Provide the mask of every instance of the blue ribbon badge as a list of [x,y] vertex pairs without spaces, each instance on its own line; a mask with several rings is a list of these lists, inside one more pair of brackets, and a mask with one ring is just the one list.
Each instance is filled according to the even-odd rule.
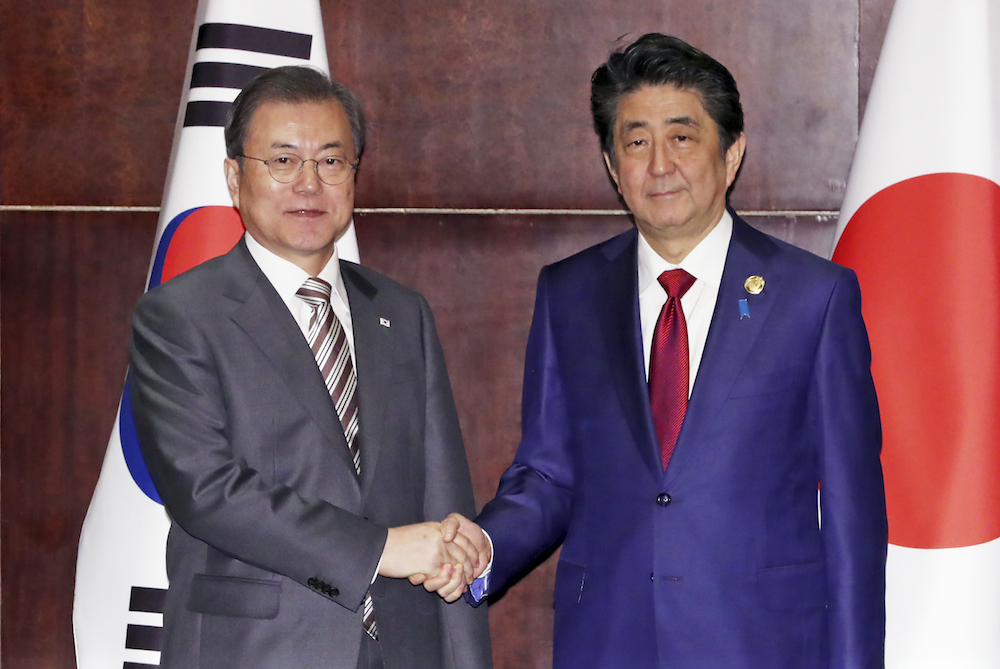
[[747,299],[740,299],[739,301],[740,319],[746,318],[750,318],[749,308]]

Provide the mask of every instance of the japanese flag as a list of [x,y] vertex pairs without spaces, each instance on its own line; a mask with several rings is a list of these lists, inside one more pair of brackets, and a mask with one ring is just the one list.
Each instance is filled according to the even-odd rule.
[[873,348],[873,373],[878,393],[884,433],[882,459],[885,475],[890,541],[887,566],[886,666],[892,669],[997,669],[1000,665],[1000,125],[1000,2],[993,0],[896,0],[864,119],[839,225],[834,260],[855,270],[861,283],[864,315]]

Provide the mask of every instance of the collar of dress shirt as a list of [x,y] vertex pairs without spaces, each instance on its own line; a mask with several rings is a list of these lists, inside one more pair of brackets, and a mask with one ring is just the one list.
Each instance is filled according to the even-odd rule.
[[702,281],[716,287],[720,286],[733,228],[733,221],[729,211],[725,210],[719,222],[709,233],[678,265],[671,264],[656,252],[640,232],[638,246],[638,286],[640,294],[655,284],[659,276],[663,271],[680,268],[688,272],[698,281]]
[[[294,316],[298,315],[305,303],[295,294],[310,275],[295,264],[271,252],[254,239],[249,233],[245,233],[244,238],[249,251],[254,260]],[[342,313],[346,312],[349,318],[349,303],[345,285],[340,270],[338,253],[335,247],[333,255],[317,277],[329,283],[334,289],[331,299],[335,301],[339,298],[341,305],[334,305],[334,310],[343,321]]]

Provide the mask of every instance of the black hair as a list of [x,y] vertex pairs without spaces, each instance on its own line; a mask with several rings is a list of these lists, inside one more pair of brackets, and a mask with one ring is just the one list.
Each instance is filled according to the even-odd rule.
[[354,160],[359,160],[364,148],[366,125],[365,115],[360,101],[347,87],[315,69],[301,66],[284,66],[269,70],[259,75],[244,87],[228,111],[225,129],[226,148],[228,157],[237,159],[242,169],[243,161],[242,156],[253,115],[260,106],[269,102],[292,103],[324,102],[334,100],[342,106],[349,120],[355,152]]
[[621,98],[645,86],[671,85],[682,90],[693,90],[698,94],[707,113],[717,126],[722,154],[738,139],[744,128],[744,117],[735,80],[727,69],[721,63],[676,37],[650,32],[626,47],[612,52],[604,63],[592,75],[591,107],[595,130],[598,134],[602,151],[615,163],[613,131]]

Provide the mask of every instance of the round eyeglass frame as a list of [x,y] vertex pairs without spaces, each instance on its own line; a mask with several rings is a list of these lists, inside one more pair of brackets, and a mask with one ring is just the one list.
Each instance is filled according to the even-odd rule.
[[[331,186],[337,186],[346,182],[357,168],[359,164],[359,160],[346,163],[351,167],[346,172],[344,178],[338,181],[332,182],[325,179],[320,175],[319,166],[319,161],[315,159],[304,159],[296,154],[289,153],[285,154],[279,154],[268,159],[263,159],[239,153],[237,157],[247,158],[261,162],[267,167],[268,172],[272,179],[279,183],[285,184],[294,182],[302,176],[305,164],[310,161],[314,163],[314,170],[318,179],[324,183]],[[299,168],[289,180],[283,180],[277,177],[272,170],[271,165],[271,161],[283,156],[292,156],[296,158],[300,161]]]

